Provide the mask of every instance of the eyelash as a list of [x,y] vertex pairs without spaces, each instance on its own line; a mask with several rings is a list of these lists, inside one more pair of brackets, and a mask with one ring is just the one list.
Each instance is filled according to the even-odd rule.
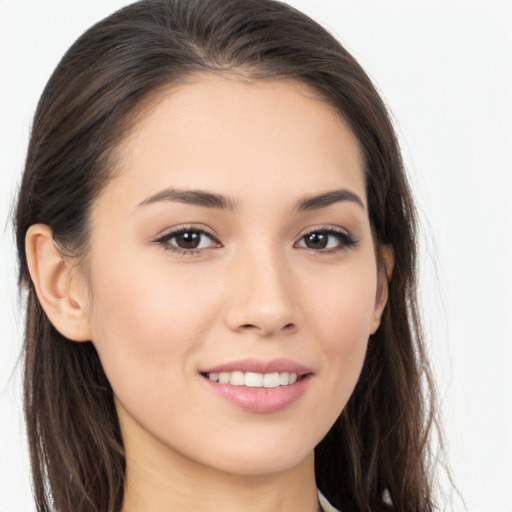
[[306,239],[306,237],[313,235],[325,235],[336,238],[338,242],[338,246],[333,248],[325,248],[317,249],[305,247],[307,249],[313,250],[315,253],[324,254],[335,254],[339,252],[348,250],[357,245],[358,241],[355,237],[343,229],[332,227],[320,227],[307,232],[302,235],[296,245]]
[[[154,240],[155,243],[161,246],[165,251],[169,251],[183,256],[190,255],[197,255],[207,248],[191,248],[189,249],[181,248],[171,244],[170,241],[181,235],[190,234],[198,235],[201,237],[207,237],[214,243],[214,247],[222,247],[221,243],[214,235],[203,229],[199,228],[185,226],[171,231]],[[343,229],[331,227],[320,227],[304,233],[294,245],[296,247],[309,236],[314,235],[323,235],[336,238],[338,242],[338,246],[333,248],[321,248],[317,249],[304,246],[299,247],[311,250],[319,254],[333,254],[347,250],[357,245],[358,241],[350,234]]]
[[193,233],[202,237],[205,236],[208,238],[218,246],[222,245],[218,239],[214,235],[203,229],[199,228],[184,226],[171,231],[156,239],[154,242],[161,246],[164,250],[176,253],[182,255],[196,255],[201,253],[205,248],[195,248],[187,249],[178,247],[170,243],[171,240],[181,235]]

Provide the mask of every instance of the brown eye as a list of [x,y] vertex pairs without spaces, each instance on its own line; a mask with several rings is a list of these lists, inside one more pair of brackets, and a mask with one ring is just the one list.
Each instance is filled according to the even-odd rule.
[[326,230],[321,230],[313,231],[302,236],[296,245],[296,247],[310,249],[316,251],[321,251],[327,253],[331,253],[346,249],[356,245],[357,241],[347,232],[336,229],[330,229]]
[[174,236],[175,241],[175,245],[183,249],[194,249],[198,248],[201,242],[202,235],[203,234],[195,231],[188,231]]
[[199,229],[183,228],[166,234],[155,241],[166,250],[185,253],[198,253],[203,249],[207,249],[212,247],[221,246],[220,242],[208,233]]
[[329,235],[325,233],[319,232],[314,232],[316,233],[311,233],[305,236],[304,237],[304,241],[307,248],[314,249],[322,249],[326,248],[329,240]]

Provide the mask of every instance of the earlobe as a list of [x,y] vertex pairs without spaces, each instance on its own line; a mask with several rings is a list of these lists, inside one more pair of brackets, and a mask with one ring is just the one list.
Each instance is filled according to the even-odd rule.
[[374,312],[370,333],[372,335],[376,332],[380,325],[382,314],[386,305],[388,300],[389,286],[394,266],[394,252],[391,245],[383,245],[380,250],[380,263],[378,271],[378,280],[377,289]]
[[79,284],[70,261],[63,256],[54,241],[51,229],[45,224],[35,224],[28,229],[25,240],[25,248],[29,272],[40,303],[53,326],[65,337],[74,341],[90,341],[90,331],[85,290]]

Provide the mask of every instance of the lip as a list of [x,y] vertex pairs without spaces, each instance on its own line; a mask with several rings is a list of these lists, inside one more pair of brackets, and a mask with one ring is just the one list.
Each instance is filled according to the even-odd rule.
[[199,371],[203,374],[208,373],[230,372],[237,371],[246,372],[265,373],[284,372],[293,373],[297,373],[297,375],[302,376],[313,373],[313,370],[304,365],[298,363],[289,359],[281,358],[267,361],[254,359],[244,359],[227,363]]
[[[245,411],[263,414],[269,414],[284,410],[300,399],[309,386],[313,372],[310,368],[288,359],[277,359],[269,361],[250,359],[245,359],[216,366],[200,372],[202,380],[207,387],[218,396]],[[211,373],[230,372],[234,371],[265,373],[283,372],[296,373],[300,377],[295,383],[274,388],[254,388],[243,386],[238,386],[211,381],[206,374]]]

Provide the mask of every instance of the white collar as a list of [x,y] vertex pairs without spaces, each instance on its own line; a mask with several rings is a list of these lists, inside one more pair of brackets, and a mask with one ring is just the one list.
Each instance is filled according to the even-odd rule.
[[318,491],[318,497],[320,506],[322,511],[325,512],[340,512],[339,510],[332,506],[321,492],[320,490],[316,490]]

